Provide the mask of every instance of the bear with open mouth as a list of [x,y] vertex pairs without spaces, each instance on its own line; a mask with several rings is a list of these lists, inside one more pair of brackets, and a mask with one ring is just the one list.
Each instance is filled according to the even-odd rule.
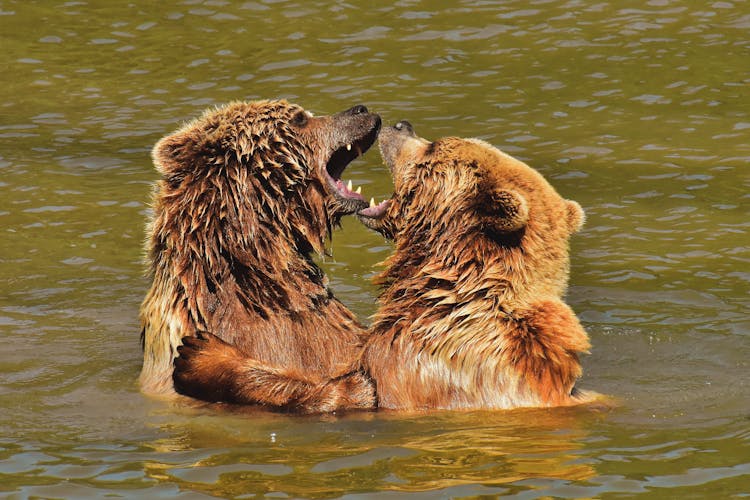
[[[394,240],[395,249],[377,280],[382,287],[377,310],[360,358],[341,379],[319,382],[290,377],[282,395],[270,406],[302,412],[368,407],[400,410],[467,409],[567,406],[594,401],[598,395],[575,388],[582,371],[578,356],[589,349],[589,339],[573,311],[563,301],[569,274],[569,239],[583,224],[584,214],[578,203],[562,198],[539,172],[480,140],[449,137],[430,142],[417,136],[407,121],[380,131],[380,151],[393,176],[395,191],[390,200],[358,210],[357,216],[367,226]],[[255,360],[209,334],[184,340],[175,374],[186,384],[198,384],[204,393],[217,394],[227,403],[268,404],[255,398],[262,371]],[[225,359],[221,378],[201,371],[202,359]],[[363,378],[370,381],[376,398],[361,383]]]
[[[148,226],[146,248],[151,286],[140,309],[144,358],[140,381],[143,392],[156,395],[173,395],[173,361],[182,338],[206,330],[257,360],[321,381],[336,377],[358,357],[366,331],[351,312],[333,296],[324,273],[313,261],[311,254],[325,252],[325,241],[342,216],[368,207],[361,193],[341,178],[345,167],[374,144],[381,124],[380,117],[361,105],[330,116],[315,116],[291,102],[277,101],[236,102],[214,109],[160,140],[153,149],[153,161],[162,178],[154,185],[153,216]],[[199,392],[184,390],[185,394],[201,397]]]

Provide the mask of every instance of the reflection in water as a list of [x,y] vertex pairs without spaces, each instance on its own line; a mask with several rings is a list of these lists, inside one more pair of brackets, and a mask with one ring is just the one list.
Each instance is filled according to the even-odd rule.
[[480,483],[490,488],[533,478],[546,478],[582,482],[596,475],[591,461],[580,455],[588,433],[584,430],[605,415],[590,410],[565,408],[560,410],[524,410],[514,411],[399,415],[382,412],[323,418],[290,418],[258,412],[235,418],[201,416],[169,427],[170,437],[150,444],[158,451],[174,452],[212,449],[217,451],[190,463],[149,463],[145,465],[147,477],[179,484],[191,490],[226,496],[254,493],[284,492],[294,497],[305,496],[334,497],[350,492],[385,491],[413,492],[439,490]]

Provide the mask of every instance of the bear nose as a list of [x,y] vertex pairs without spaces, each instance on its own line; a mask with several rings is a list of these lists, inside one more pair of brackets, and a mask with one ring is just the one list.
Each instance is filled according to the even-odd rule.
[[405,120],[400,121],[394,125],[394,128],[399,131],[404,131],[408,133],[413,133],[414,129],[410,122]]
[[360,114],[364,114],[368,113],[368,110],[366,106],[362,105],[357,105],[347,110],[347,112],[345,113],[355,115]]

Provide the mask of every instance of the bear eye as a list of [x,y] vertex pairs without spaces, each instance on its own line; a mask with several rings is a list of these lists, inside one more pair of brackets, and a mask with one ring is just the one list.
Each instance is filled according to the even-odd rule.
[[305,111],[300,111],[292,117],[291,122],[294,126],[299,127],[303,127],[307,124],[308,120],[308,115]]

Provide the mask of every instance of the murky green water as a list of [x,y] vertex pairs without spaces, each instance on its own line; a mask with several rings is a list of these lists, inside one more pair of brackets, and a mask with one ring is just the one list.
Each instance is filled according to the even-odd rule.
[[[743,1],[692,2],[686,1],[589,2],[556,0],[491,2],[365,2],[221,1],[37,2],[23,0],[0,3],[0,340],[0,496],[11,498],[198,497],[463,497],[513,494],[521,498],[558,497],[737,498],[750,496],[750,92],[750,3]],[[141,361],[136,310],[147,287],[140,258],[150,184],[156,177],[147,153],[156,140],[208,106],[231,100],[285,96],[317,113],[334,112],[363,102],[390,122],[407,117],[426,138],[450,134],[482,137],[539,168],[565,196],[578,200],[588,213],[588,225],[574,240],[570,301],[590,333],[594,347],[582,386],[618,396],[622,405],[608,414],[575,409],[485,413],[438,413],[409,418],[383,414],[298,418],[261,413],[242,416],[174,407],[142,397],[135,384]],[[325,265],[339,297],[364,318],[373,312],[376,291],[367,280],[390,249],[382,239],[346,219]],[[375,151],[351,166],[348,177],[378,199],[390,194],[390,181]]]

